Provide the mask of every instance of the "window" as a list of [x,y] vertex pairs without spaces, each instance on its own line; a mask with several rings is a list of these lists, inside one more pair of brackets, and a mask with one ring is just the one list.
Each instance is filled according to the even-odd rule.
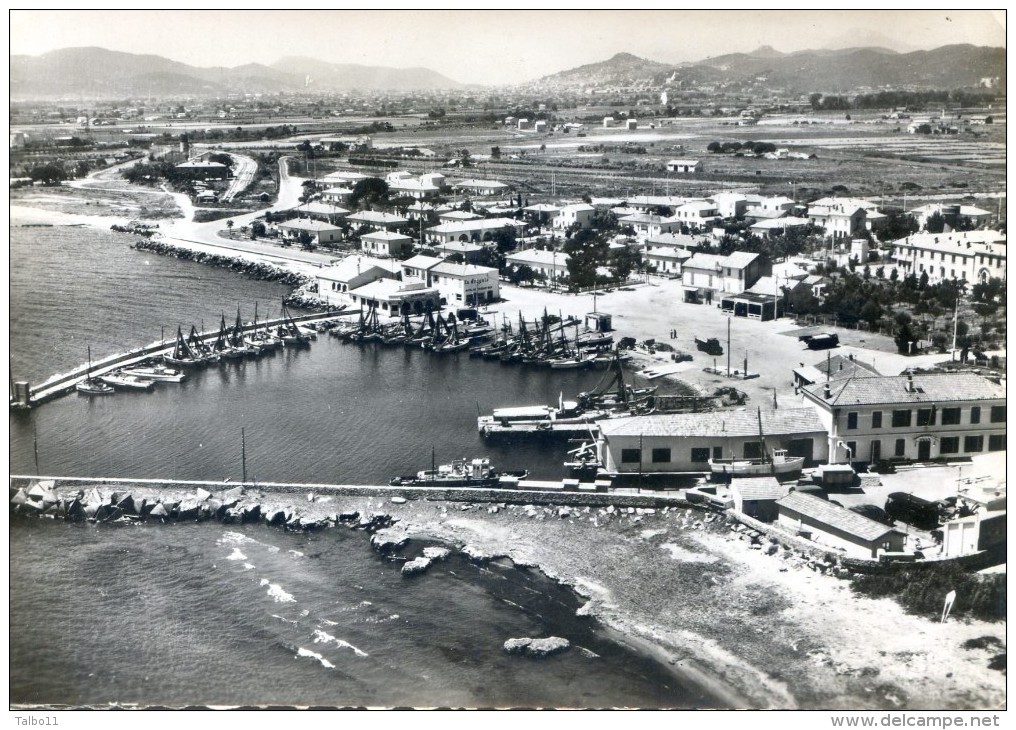
[[978,435],[976,436],[966,436],[964,439],[963,451],[969,453],[975,453],[983,451],[983,435]]
[[873,440],[870,444],[870,455],[869,460],[872,462],[878,462],[881,458],[881,441],[877,440]]
[[959,437],[946,437],[941,439],[940,446],[940,454],[954,454],[959,452]]
[[905,439],[896,439],[895,444],[895,448],[894,455],[897,457],[904,457],[906,452],[906,443]]
[[710,452],[709,448],[706,447],[702,448],[691,448],[691,461],[694,463],[703,463],[708,461]]
[[849,453],[849,458],[852,460],[856,458],[857,456],[856,442],[852,441],[848,441],[846,444],[846,448]]
[[847,424],[846,428],[849,430],[857,429],[858,425],[858,412],[848,412],[847,417]]
[[671,448],[653,448],[651,454],[652,463],[671,463]]
[[990,412],[990,422],[993,423],[1005,422],[1006,418],[1006,406],[1003,405],[999,406],[992,406]]
[[873,429],[882,427],[882,411],[874,411],[872,414],[872,421],[871,425]]
[[917,426],[923,426],[934,425],[934,409],[927,408],[929,409],[918,409],[917,414]]
[[723,454],[723,446],[714,446],[713,449],[713,459],[721,459]]
[[971,407],[970,416],[970,424],[979,424],[981,415],[981,407],[977,406]]
[[621,463],[641,463],[641,450],[636,448],[623,448],[621,451]]
[[908,408],[907,410],[896,410],[892,411],[892,425],[894,428],[905,427],[909,427],[911,424],[911,412]]
[[989,440],[988,451],[1000,451],[1006,449],[1006,438],[1005,434],[995,434],[989,436]]
[[942,425],[956,425],[961,423],[961,409],[957,407],[953,408],[942,408],[942,419],[941,421]]

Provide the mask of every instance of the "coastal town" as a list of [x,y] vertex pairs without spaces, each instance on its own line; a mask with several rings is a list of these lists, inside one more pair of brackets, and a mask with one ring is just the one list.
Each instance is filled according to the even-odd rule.
[[[1005,85],[988,72],[943,93],[919,84],[875,88],[864,84],[821,92],[756,75],[736,84],[630,71],[645,60],[623,53],[607,62],[510,89],[315,91],[310,82],[297,91],[122,96],[80,103],[11,94],[11,228],[108,231],[131,255],[187,262],[197,279],[213,266],[290,287],[284,302],[247,302],[184,323],[146,323],[146,344],[79,345],[83,355],[39,376],[10,371],[10,413],[24,446],[10,477],[11,515],[92,523],[201,522],[268,525],[299,533],[343,526],[370,532],[373,549],[417,581],[448,557],[445,548],[415,549],[421,537],[435,537],[481,563],[504,558],[562,577],[606,624],[730,707],[973,709],[1004,706],[1007,423]],[[428,455],[379,483],[324,473],[308,480],[258,479],[247,473],[252,450],[243,435],[242,470],[223,482],[217,473],[179,479],[174,471],[140,481],[118,473],[56,473],[40,468],[36,418],[59,404],[160,404],[204,387],[213,373],[250,394],[267,372],[339,356],[369,368],[410,412],[418,407],[401,368],[432,370],[440,387],[466,369],[486,383],[510,372],[560,391],[553,400],[534,400],[525,389],[475,410],[475,451],[436,458],[429,434],[412,446]],[[710,623],[704,604],[691,599],[685,663],[661,599],[621,595],[593,558],[599,545],[631,558],[605,557],[607,571],[644,569],[659,579],[672,560],[699,567],[722,555],[741,586],[749,569],[792,597],[814,593],[830,613],[851,594],[872,604],[841,623],[807,614],[812,636],[871,624],[876,634],[938,632],[920,671],[892,658],[879,676],[871,654],[842,646],[816,648],[805,658],[831,690],[789,668],[766,672]],[[508,639],[506,653],[542,657],[569,650],[566,638]],[[336,427],[386,418],[366,406]],[[965,694],[946,690],[946,663],[954,664]],[[336,390],[320,389],[321,408],[345,408]]]

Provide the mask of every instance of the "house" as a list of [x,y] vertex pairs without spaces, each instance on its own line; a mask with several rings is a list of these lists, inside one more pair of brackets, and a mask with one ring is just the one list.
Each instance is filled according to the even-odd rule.
[[993,214],[989,211],[974,206],[957,204],[940,204],[924,205],[909,211],[909,215],[913,216],[923,231],[927,227],[928,219],[937,214],[942,217],[945,223],[950,226],[955,226],[958,219],[968,218],[976,227],[990,222]]
[[710,472],[709,459],[730,458],[757,458],[761,456],[760,419],[767,449],[787,449],[790,456],[803,456],[810,465],[826,458],[827,434],[814,407],[799,407],[757,412],[746,410],[619,417],[598,421],[601,437],[598,447],[605,471],[612,474],[661,474]]
[[561,213],[561,208],[552,204],[546,203],[531,204],[522,209],[526,219],[541,226],[554,220]]
[[[626,202],[628,206],[638,212],[656,212],[656,209],[663,208],[667,208],[674,209],[689,202],[689,198],[681,196],[659,195],[637,195],[629,198]],[[597,203],[594,199],[594,205]]]
[[352,193],[352,189],[344,187],[329,187],[321,192],[321,202],[329,204],[342,204]]
[[417,200],[421,200],[438,195],[440,191],[440,187],[432,183],[410,178],[399,178],[388,182],[390,196],[395,197],[409,197]]
[[456,241],[447,241],[447,242],[432,244],[431,248],[446,258],[456,255],[461,255],[465,263],[470,264],[474,264],[479,262],[484,256],[485,248],[482,244]]
[[438,220],[442,223],[475,220],[482,218],[482,216],[474,212],[459,210],[449,210],[438,213]]
[[808,209],[808,218],[815,225],[825,230],[825,237],[835,241],[851,238],[865,230],[867,214],[864,208],[850,204],[838,203],[830,206],[811,205]]
[[722,218],[739,218],[745,214],[748,206],[748,200],[745,195],[737,193],[717,193],[710,198],[716,208],[719,216]]
[[[711,292],[706,301],[711,301],[711,294],[716,293],[740,294],[755,283],[762,276],[771,273],[771,264],[759,254],[735,251],[726,256],[712,254],[696,253],[682,265],[682,281],[686,294],[686,301],[697,301],[705,291]],[[690,294],[695,294],[692,298],[688,298]]]
[[349,215],[346,219],[350,224],[356,227],[365,226],[372,230],[396,230],[405,226],[409,223],[408,219],[402,217],[394,214],[377,211],[362,211]]
[[321,181],[330,184],[334,184],[343,187],[350,187],[361,180],[371,177],[359,172],[339,170],[321,177]]
[[177,173],[189,179],[210,180],[226,180],[229,173],[229,168],[224,164],[216,162],[200,161],[193,161],[179,164],[174,168]]
[[293,219],[276,225],[282,235],[291,240],[298,240],[305,233],[309,236],[312,244],[319,245],[340,242],[343,237],[343,229],[339,227],[323,221],[310,219]]
[[774,522],[778,516],[777,501],[788,494],[790,490],[790,485],[783,485],[773,476],[746,478],[735,477],[731,479],[729,489],[734,502],[734,510],[747,516],[765,522]]
[[969,457],[986,452],[1006,450],[1006,391],[1002,385],[970,372],[954,373],[867,377],[856,377],[843,380],[803,386],[801,392],[805,399],[816,405],[829,436],[828,452],[831,464],[842,461],[872,463],[884,459],[928,462],[933,459]]
[[429,269],[431,285],[437,288],[444,303],[465,305],[491,302],[499,300],[499,271],[494,268],[465,264],[443,262]]
[[533,126],[533,130],[538,133],[547,131],[547,122],[544,120],[539,120],[534,122]]
[[677,232],[681,230],[682,223],[679,219],[646,213],[635,213],[617,219],[620,227],[631,226],[639,238],[644,239],[666,233]]
[[625,129],[629,131],[633,131],[638,129],[638,124],[637,120],[633,119],[627,119],[625,122]]
[[522,222],[507,218],[500,218],[484,219],[475,219],[443,223],[425,230],[426,241],[438,243],[456,241],[470,242],[489,241],[497,231],[511,231],[517,235],[521,233],[523,226]]
[[611,128],[615,125],[615,121],[614,117],[610,116],[603,118],[602,123],[603,128]]
[[766,238],[785,234],[789,231],[807,229],[812,223],[811,219],[788,216],[762,220],[749,227],[749,231],[754,234]]
[[453,184],[452,188],[457,191],[484,196],[502,194],[508,191],[508,185],[497,181],[470,179]]
[[435,207],[428,203],[418,200],[412,205],[405,209],[405,215],[409,220],[418,221],[432,221],[435,217]]
[[433,268],[442,263],[445,259],[436,257],[419,254],[401,262],[401,273],[406,278],[414,278],[422,280],[429,286],[431,285],[430,272]]
[[668,172],[685,173],[696,173],[704,171],[702,164],[699,160],[687,159],[671,159],[666,164],[666,169]]
[[778,513],[777,524],[795,534],[842,551],[848,556],[858,558],[877,558],[881,552],[900,552],[904,550],[906,536],[894,528],[875,521],[816,496],[797,491],[793,491],[776,502]]
[[396,278],[399,272],[398,268],[393,268],[392,263],[364,256],[354,255],[346,258],[337,264],[320,270],[317,276],[319,296],[325,299],[331,304],[345,303],[345,299],[341,296],[351,290],[382,278]]
[[974,457],[969,464],[964,464],[961,472],[957,471],[957,501],[974,513],[947,521],[940,527],[943,534],[942,557],[954,557],[984,551],[998,551],[1004,555],[1007,538],[1006,456],[1003,451]]
[[674,278],[681,277],[684,262],[692,257],[692,253],[678,248],[663,246],[651,246],[647,244],[645,255],[646,263],[655,269],[656,273]]
[[592,227],[593,216],[595,212],[593,206],[583,203],[564,205],[554,218],[552,224],[555,229],[566,230],[573,226],[577,226],[584,229]]
[[322,221],[334,225],[339,223],[349,215],[350,211],[331,203],[319,202],[308,202],[290,210],[291,212],[296,213],[298,217]]
[[935,234],[929,233],[918,233],[893,242],[892,259],[906,273],[920,277],[923,273],[927,273],[929,283],[937,283],[950,278],[974,283],[986,281],[990,278],[1006,279],[1006,233],[987,230]]
[[536,273],[542,275],[549,281],[559,280],[569,275],[567,264],[571,257],[567,254],[555,251],[549,251],[534,249],[528,249],[512,253],[506,255],[506,264],[517,266],[524,265],[529,267]]
[[720,218],[719,210],[714,203],[703,201],[692,201],[680,206],[675,209],[673,217],[687,224],[703,228]]
[[526,130],[530,128],[531,124],[530,120],[527,118],[520,118],[517,122],[517,130]]
[[360,236],[361,248],[365,254],[380,257],[400,257],[413,249],[413,240],[407,235],[389,231],[374,231]]
[[349,292],[349,296],[354,305],[376,309],[379,315],[386,314],[391,317],[401,316],[404,303],[411,313],[419,314],[429,310],[436,310],[440,308],[440,296],[438,290],[428,287],[419,279],[405,278],[401,281],[393,279],[386,278],[373,281]]
[[[785,196],[771,196],[760,198],[748,207],[746,215],[750,217],[771,217],[772,214],[781,216],[790,213],[797,206],[794,200]],[[766,216],[767,212],[770,216]]]

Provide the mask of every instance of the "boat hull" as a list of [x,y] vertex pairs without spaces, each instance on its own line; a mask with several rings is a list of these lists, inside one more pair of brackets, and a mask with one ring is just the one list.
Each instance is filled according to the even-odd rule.
[[789,477],[801,473],[804,463],[804,457],[792,457],[780,462],[766,462],[755,460],[736,460],[726,461],[710,460],[709,463],[712,474],[716,475],[738,477],[755,477],[766,476]]

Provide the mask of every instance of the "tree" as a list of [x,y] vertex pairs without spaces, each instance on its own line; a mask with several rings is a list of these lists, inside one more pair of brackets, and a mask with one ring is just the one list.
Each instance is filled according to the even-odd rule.
[[371,177],[362,179],[356,182],[353,187],[349,199],[354,206],[362,205],[364,207],[368,207],[387,202],[389,194],[389,188],[387,183],[383,180]]
[[640,254],[629,247],[626,246],[615,251],[610,265],[610,269],[615,279],[622,282],[628,279],[631,273],[641,265],[642,261]]
[[869,300],[861,307],[860,314],[861,320],[867,323],[870,329],[874,329],[876,325],[883,315],[882,307],[874,301]]
[[491,151],[491,159],[497,160],[501,159],[501,150],[499,146],[492,146]]
[[605,240],[590,230],[586,229],[577,233],[564,243],[564,252],[569,255],[567,266],[571,283],[576,287],[588,287],[596,284],[596,269],[607,262],[609,254],[609,247]]
[[473,164],[470,153],[467,149],[462,149],[460,155],[460,166],[463,168],[468,168],[473,166]]
[[257,221],[252,224],[251,229],[251,239],[253,240],[266,235],[266,228],[264,224],[259,221]]
[[42,182],[45,185],[56,185],[67,177],[65,172],[62,167],[52,164],[47,164],[34,167],[29,171],[28,176],[34,181]]
[[311,248],[313,243],[313,239],[309,232],[305,230],[301,230],[298,239],[302,247],[307,248]]
[[230,220],[227,220],[225,225],[229,231],[231,231],[235,225],[233,219],[228,219]]
[[507,274],[510,282],[514,284],[519,284],[535,280],[536,276],[534,270],[529,266],[525,264],[519,264],[511,267]]
[[925,228],[928,233],[938,234],[943,232],[946,223],[944,217],[937,211],[927,218]]

